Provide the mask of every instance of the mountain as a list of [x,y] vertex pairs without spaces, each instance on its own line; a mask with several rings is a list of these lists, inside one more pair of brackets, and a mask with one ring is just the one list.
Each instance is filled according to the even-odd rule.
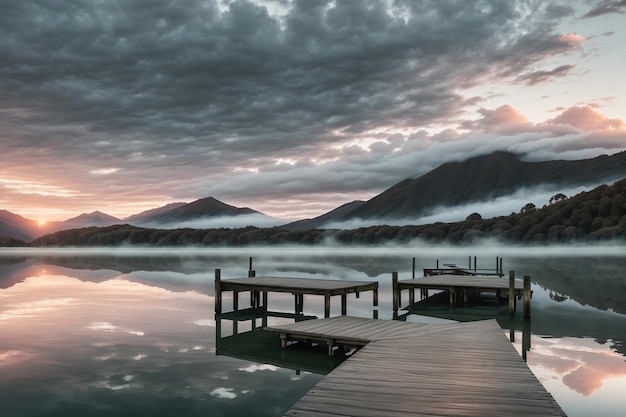
[[28,242],[40,235],[39,230],[39,224],[34,221],[23,217],[14,213],[4,210],[0,210],[0,236],[5,236],[23,240]]
[[300,244],[309,245],[335,243],[347,245],[376,245],[392,243],[405,244],[413,242],[440,244],[466,244],[491,238],[504,243],[525,244],[611,242],[626,242],[626,178],[611,185],[602,185],[595,188],[558,201],[539,209],[533,207],[518,213],[486,219],[476,217],[457,222],[438,222],[429,224],[396,226],[382,225],[343,230],[331,229],[288,230],[276,227],[266,228],[255,227],[206,229],[180,228],[167,230],[144,228],[125,224],[106,227],[93,227],[82,229],[67,230],[44,236],[42,240],[30,244],[48,247],[67,246],[110,246],[129,245],[171,247],[190,246],[218,246],[283,245]]
[[140,213],[129,216],[123,219],[126,222],[133,224],[138,224],[147,222],[150,217],[159,215],[163,214],[172,210],[183,206],[187,204],[183,202],[176,202],[174,203],[170,203],[164,206],[153,209],[147,210]]
[[283,225],[280,227],[290,230],[306,230],[322,228],[326,225],[341,218],[345,215],[352,212],[364,204],[366,202],[357,200],[346,204],[345,204],[323,215],[310,219],[304,219]]
[[46,232],[51,233],[62,230],[81,228],[94,226],[101,227],[124,223],[121,219],[115,217],[99,211],[95,211],[90,213],[84,213],[76,217],[68,219],[64,221],[50,222],[46,224]]
[[496,152],[486,155],[474,157],[462,162],[446,163],[416,179],[406,179],[350,211],[344,213],[334,220],[345,221],[357,219],[375,219],[416,218],[437,207],[452,207],[474,202],[486,202],[498,197],[507,196],[522,188],[545,185],[558,186],[576,186],[589,185],[590,188],[603,183],[608,183],[626,177],[626,151],[609,156],[605,155],[590,159],[570,161],[562,160],[535,162],[522,161],[519,156],[508,152]]
[[267,216],[257,211],[247,208],[240,208],[226,204],[212,197],[208,197],[167,210],[158,211],[150,215],[143,216],[138,220],[134,220],[130,223],[134,225],[169,225],[209,218],[232,217],[247,215],[252,215]]

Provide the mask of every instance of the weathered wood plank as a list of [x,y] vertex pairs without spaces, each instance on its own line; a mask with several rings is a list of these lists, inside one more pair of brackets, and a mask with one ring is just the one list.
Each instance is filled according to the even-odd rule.
[[263,306],[267,306],[267,292],[292,293],[295,297],[294,303],[296,313],[303,311],[304,294],[324,296],[324,317],[330,317],[330,297],[341,295],[341,315],[347,314],[347,294],[358,294],[365,291],[373,291],[373,306],[378,305],[378,282],[333,280],[319,279],[258,276],[251,272],[249,277],[228,279],[222,280],[219,268],[215,272],[215,292],[216,296],[215,309],[217,314],[222,313],[222,293],[226,291],[233,291],[233,309],[238,310],[238,300],[237,293],[245,291],[249,291],[251,295],[251,305],[258,308],[261,304],[261,291],[263,295]]
[[[289,324],[266,329],[276,332],[280,329],[295,334],[304,333],[313,327],[316,337],[368,337],[370,342],[328,375],[288,411],[284,416],[335,417],[361,417],[386,416],[390,417],[462,415],[467,416],[566,416],[563,411],[532,373],[494,320],[478,322],[435,325],[398,322],[349,317],[336,318]],[[382,331],[385,325],[390,331]]]

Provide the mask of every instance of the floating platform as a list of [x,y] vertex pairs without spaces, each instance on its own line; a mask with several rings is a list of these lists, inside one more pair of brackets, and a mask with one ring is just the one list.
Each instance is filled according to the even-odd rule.
[[222,314],[222,293],[226,291],[233,291],[233,309],[238,311],[238,293],[243,292],[251,292],[251,307],[267,306],[268,292],[292,293],[295,299],[295,313],[301,313],[303,309],[303,298],[304,294],[324,296],[325,302],[324,312],[326,317],[330,317],[330,302],[332,296],[341,296],[341,314],[346,316],[347,308],[347,294],[355,294],[358,299],[360,292],[373,291],[373,306],[378,306],[378,282],[353,281],[301,278],[254,276],[245,278],[221,279],[221,270],[215,269],[215,313]]
[[292,417],[363,417],[384,416],[389,417],[434,416],[562,416],[566,415],[550,394],[531,372],[495,320],[466,323],[442,324],[420,324],[347,317],[335,317],[330,319],[316,320],[270,327],[266,330],[284,335],[287,340],[326,340],[336,344],[344,340],[348,343],[362,343],[366,345],[336,368],[294,405],[285,415]]

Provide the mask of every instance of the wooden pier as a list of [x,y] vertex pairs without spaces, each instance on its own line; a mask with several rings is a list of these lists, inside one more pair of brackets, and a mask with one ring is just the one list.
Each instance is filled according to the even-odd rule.
[[515,312],[517,299],[524,298],[524,318],[529,320],[531,295],[530,286],[530,276],[526,275],[523,280],[516,280],[514,271],[510,271],[508,280],[495,276],[484,276],[449,274],[428,276],[399,281],[397,272],[392,273],[393,299],[393,309],[395,313],[401,308],[401,295],[403,290],[409,290],[409,307],[415,303],[415,290],[420,289],[423,298],[428,296],[429,289],[449,291],[450,307],[454,308],[458,294],[462,294],[464,306],[468,304],[470,293],[495,293],[497,302],[503,296],[507,296],[509,300],[509,315],[513,316]]
[[251,292],[251,307],[267,306],[267,298],[269,292],[291,293],[294,297],[295,303],[295,313],[302,313],[304,294],[324,296],[325,304],[324,310],[326,318],[330,316],[331,296],[341,296],[341,315],[347,315],[347,295],[354,293],[358,299],[361,292],[373,291],[373,306],[378,306],[378,282],[330,280],[320,279],[252,276],[247,278],[221,279],[221,269],[215,269],[215,313],[222,314],[222,293],[226,291],[233,291],[233,309],[238,311],[238,296],[240,292]]
[[[436,261],[436,268],[423,268],[423,276],[442,275],[456,275],[479,276],[497,276],[501,277],[504,276],[503,267],[503,261],[501,257],[496,257],[496,265],[495,269],[487,268],[477,268],[477,257],[474,256],[472,264],[472,258],[470,255],[467,268],[459,266],[455,263],[444,263],[441,268],[438,258]],[[415,258],[413,258],[413,273],[412,277],[415,278]]]
[[270,331],[283,333],[293,340],[327,340],[365,343],[366,345],[330,373],[294,405],[285,415],[292,417],[366,417],[381,416],[392,417],[461,415],[466,416],[565,416],[564,412],[531,372],[495,320],[467,323],[443,324],[419,324],[346,317],[335,317],[266,328]]

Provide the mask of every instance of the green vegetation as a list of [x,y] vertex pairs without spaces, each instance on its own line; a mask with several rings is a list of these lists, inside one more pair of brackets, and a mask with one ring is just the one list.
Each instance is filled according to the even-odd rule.
[[22,240],[11,237],[0,236],[0,247],[19,247],[28,246],[28,244]]
[[[604,185],[591,191],[582,193],[568,199],[559,195],[551,200],[551,204],[540,209],[526,205],[519,213],[483,220],[478,213],[471,214],[465,221],[452,223],[437,223],[425,225],[395,226],[384,225],[347,230],[324,230],[320,229],[296,231],[279,228],[265,228],[249,227],[233,229],[227,228],[201,230],[197,229],[184,229],[166,230],[142,228],[129,225],[118,225],[107,227],[92,227],[62,231],[36,239],[30,246],[113,246],[126,245],[149,246],[231,246],[297,244],[318,244],[333,240],[341,244],[352,245],[371,245],[389,243],[405,243],[418,239],[426,242],[464,244],[484,238],[495,238],[503,242],[530,244],[539,243],[557,243],[602,241],[626,238],[626,178],[610,186]],[[0,239],[0,246],[19,246],[22,241]]]

